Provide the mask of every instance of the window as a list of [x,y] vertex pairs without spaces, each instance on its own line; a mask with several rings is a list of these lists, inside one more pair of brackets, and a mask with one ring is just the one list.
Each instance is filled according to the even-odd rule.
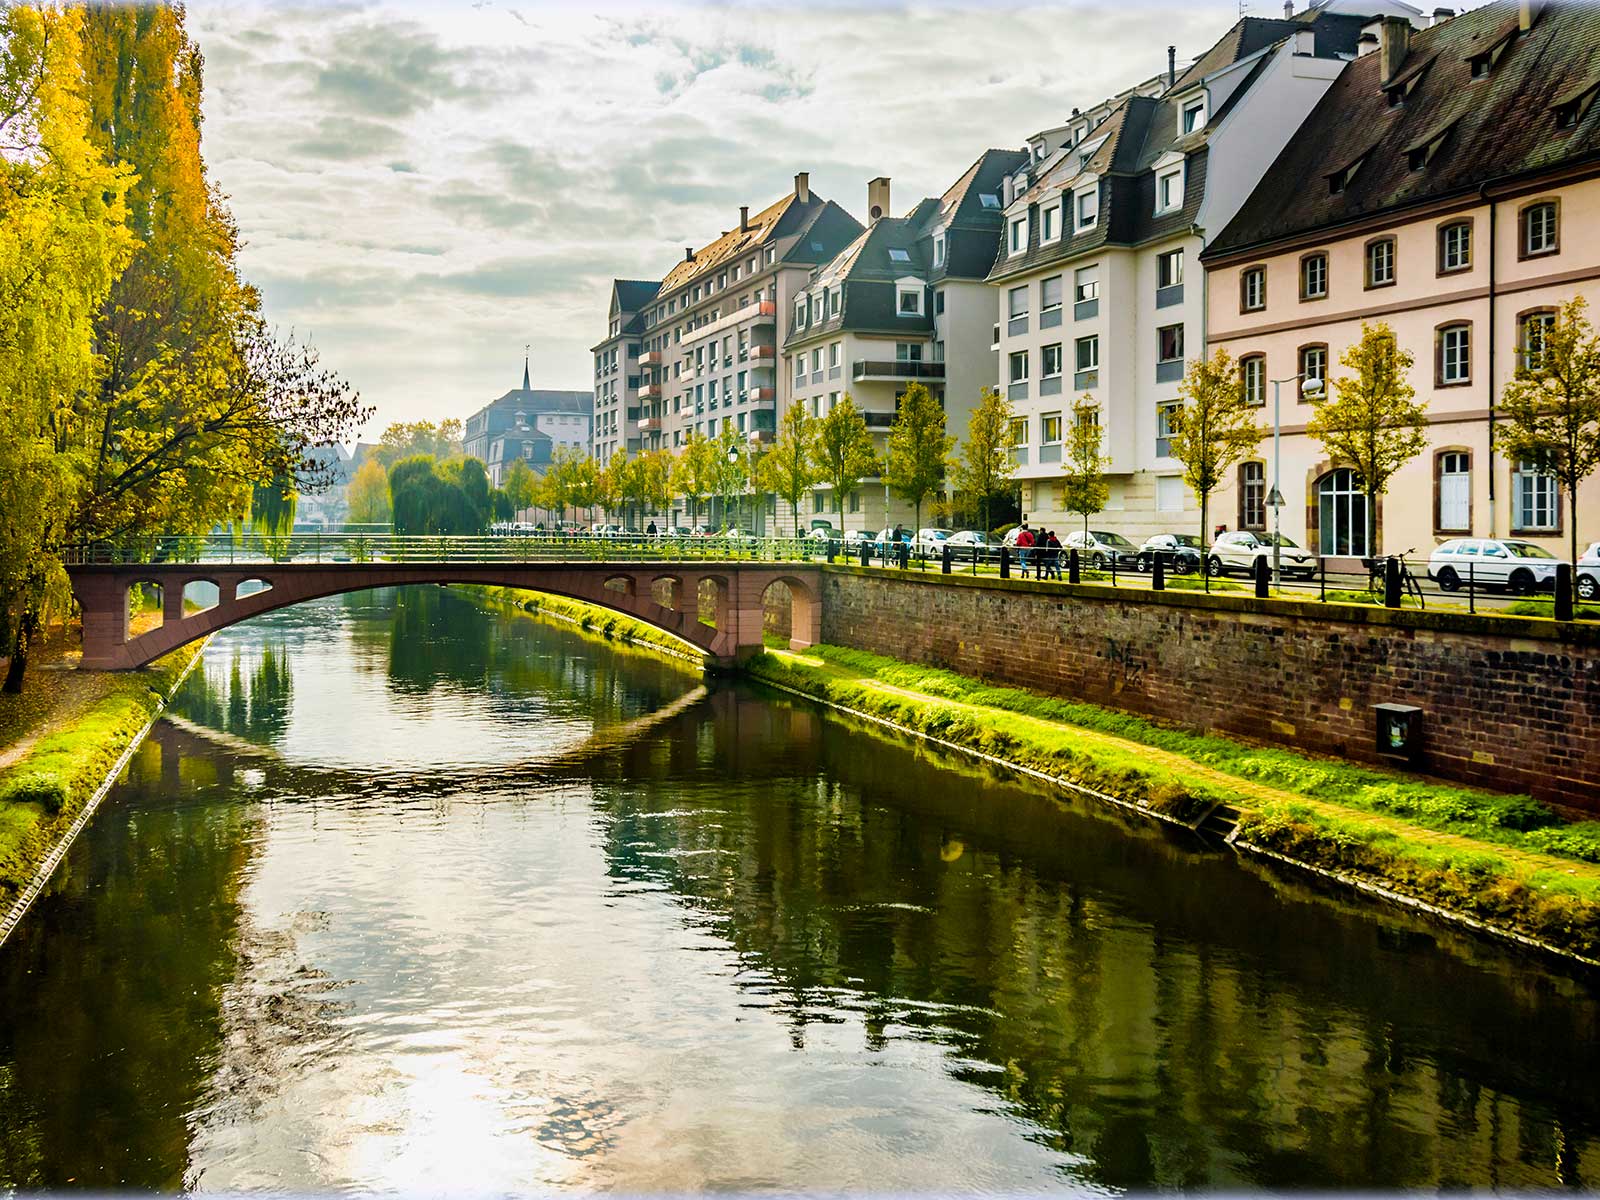
[[896,343],[896,360],[900,362],[921,362],[923,347],[921,343],[902,343]]
[[1557,252],[1558,248],[1557,204],[1552,201],[1541,201],[1528,206],[1521,211],[1521,257],[1525,258]]
[[1062,346],[1059,342],[1042,347],[1042,377],[1048,378],[1060,375],[1062,370]]
[[[1298,366],[1300,374],[1307,380],[1316,379],[1326,383],[1326,373],[1328,350],[1326,344],[1311,344],[1300,348],[1298,354]],[[1302,389],[1300,396],[1302,401],[1307,399]]]
[[1394,237],[1384,237],[1368,242],[1365,249],[1365,285],[1368,289],[1392,285],[1396,282],[1395,258],[1396,246]]
[[805,364],[805,355],[803,351],[795,355],[795,381],[797,385],[805,382],[806,373]]
[[935,267],[944,266],[946,255],[946,234],[938,233],[933,240],[934,262]]
[[1325,298],[1328,293],[1328,261],[1325,251],[1306,255],[1300,262],[1300,299],[1307,300]]
[[1181,131],[1185,134],[1195,132],[1204,126],[1205,100],[1203,96],[1184,102],[1181,112]]
[[1182,408],[1182,402],[1170,402],[1157,405],[1157,440],[1156,453],[1158,457],[1170,456],[1170,441],[1175,432],[1176,419]]
[[1081,192],[1076,195],[1076,229],[1080,231],[1094,227],[1097,223],[1098,213],[1098,189]]
[[1556,321],[1554,311],[1542,310],[1519,315],[1519,350],[1520,366],[1527,371],[1538,371],[1542,366],[1546,335]]
[[1026,216],[1011,218],[1008,228],[1008,254],[1013,256],[1022,253],[1027,249],[1028,235],[1027,220]]
[[1060,443],[1062,434],[1062,419],[1060,413],[1051,413],[1042,415],[1040,424],[1042,445],[1047,445]]
[[1027,418],[1016,417],[1009,420],[1009,444],[1013,446],[1027,445]]
[[1239,365],[1241,388],[1245,403],[1254,406],[1264,406],[1266,399],[1266,361],[1263,355],[1251,355],[1241,358]]
[[1165,288],[1183,284],[1183,249],[1177,249],[1160,254],[1157,259],[1158,273],[1158,288]]
[[1470,326],[1464,323],[1442,326],[1438,331],[1437,340],[1438,353],[1436,387],[1460,385],[1470,382]]
[[1061,210],[1059,206],[1054,204],[1040,209],[1040,222],[1041,228],[1040,239],[1041,243],[1055,242],[1059,239],[1061,231]]
[[986,209],[997,209],[1001,207],[1000,196],[994,193],[983,193],[979,195],[981,206]]
[[894,263],[901,264],[910,263],[910,258],[909,254],[904,248],[889,248],[887,252],[889,259]]
[[1063,276],[1057,275],[1043,280],[1041,284],[1041,312],[1046,313],[1061,309],[1063,298]]
[[796,300],[794,311],[794,326],[797,328],[802,328],[806,326],[807,304],[805,299],[802,297]]
[[1439,532],[1471,532],[1470,456],[1466,451],[1441,452],[1437,457],[1435,526]]
[[1076,339],[1076,370],[1080,372],[1097,370],[1098,366],[1098,335],[1094,335]]
[[1183,359],[1184,350],[1184,325],[1176,324],[1158,328],[1158,362],[1170,362]]
[[1184,195],[1183,180],[1183,171],[1181,167],[1161,174],[1157,178],[1157,188],[1156,209],[1157,213],[1164,213],[1176,210],[1182,207]]
[[1367,533],[1367,509],[1364,485],[1358,473],[1348,468],[1341,468],[1325,474],[1317,483],[1318,548],[1321,555],[1364,556],[1368,554]]
[[934,311],[935,315],[942,315],[945,311],[945,294],[943,290],[935,291],[934,298]]
[[1438,273],[1443,274],[1471,269],[1471,222],[1458,221],[1442,225],[1439,230]]
[[914,315],[920,315],[922,311],[922,290],[900,289],[899,294],[898,311],[901,316]]
[[1077,269],[1075,273],[1075,302],[1080,303],[1096,300],[1098,296],[1098,266],[1090,266]]
[[1266,268],[1262,266],[1252,266],[1241,270],[1241,312],[1258,311],[1265,308],[1266,288]]
[[1517,464],[1512,477],[1512,523],[1514,532],[1550,532],[1559,529],[1559,508],[1556,479],[1533,460],[1524,459]]
[[834,342],[829,345],[828,350],[828,365],[831,367],[838,367],[841,362],[842,342]]
[[838,286],[828,292],[828,304],[830,316],[840,314],[842,307],[842,285]]
[[1020,351],[1010,354],[1010,382],[1014,383],[1028,380],[1028,352]]
[[1008,294],[1008,314],[1011,320],[1028,315],[1028,289],[1025,285],[1009,289]]
[[1266,526],[1266,485],[1264,464],[1260,462],[1246,462],[1239,466],[1239,502],[1238,525],[1242,530],[1264,530]]

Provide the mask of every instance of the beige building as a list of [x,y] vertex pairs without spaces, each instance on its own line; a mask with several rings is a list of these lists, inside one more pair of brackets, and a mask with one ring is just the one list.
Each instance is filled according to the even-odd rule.
[[643,309],[652,301],[660,286],[658,282],[614,279],[608,311],[608,330],[606,338],[591,348],[594,361],[594,393],[592,442],[586,449],[601,462],[608,462],[617,452],[637,453],[642,445],[640,422],[644,415],[640,392],[644,380],[639,362],[644,330]]
[[[1600,117],[1592,105],[1600,84],[1594,57],[1600,27],[1595,8],[1501,1],[1416,31],[1402,21],[1375,22],[1365,37],[1362,55],[1344,71],[1236,217],[1204,255],[1209,287],[1209,345],[1239,357],[1244,385],[1272,425],[1273,380],[1281,380],[1283,534],[1326,555],[1415,550],[1419,558],[1448,537],[1524,536],[1565,557],[1568,517],[1554,481],[1531,463],[1505,460],[1493,443],[1497,400],[1557,306],[1578,294],[1600,301]],[[1379,547],[1365,545],[1365,503],[1360,480],[1304,433],[1312,404],[1301,399],[1296,377],[1338,375],[1340,355],[1361,336],[1363,322],[1387,322],[1416,362],[1409,381],[1430,412],[1428,449],[1396,474],[1378,505]],[[1270,527],[1271,436],[1217,498],[1215,522],[1256,530]],[[1580,532],[1600,536],[1599,481],[1581,492]]]

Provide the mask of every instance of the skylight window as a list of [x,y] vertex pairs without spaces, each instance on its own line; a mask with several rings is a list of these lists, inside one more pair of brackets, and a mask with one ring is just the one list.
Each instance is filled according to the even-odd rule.
[[982,207],[988,209],[1000,209],[1001,203],[998,194],[992,193],[981,193],[979,196]]
[[906,250],[899,248],[889,248],[887,252],[891,261],[898,263],[909,263],[910,257]]

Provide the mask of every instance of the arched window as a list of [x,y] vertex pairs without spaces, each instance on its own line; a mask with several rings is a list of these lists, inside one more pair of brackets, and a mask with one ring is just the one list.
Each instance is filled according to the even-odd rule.
[[1467,533],[1471,531],[1471,491],[1470,454],[1465,451],[1446,451],[1436,455],[1436,530],[1441,533]]
[[1239,360],[1241,386],[1245,403],[1254,406],[1263,406],[1266,401],[1266,365],[1264,355],[1246,355]]
[[1264,530],[1266,526],[1266,491],[1264,463],[1252,461],[1239,465],[1239,504],[1238,527],[1243,530]]
[[1317,482],[1319,546],[1319,554],[1365,556],[1369,553],[1367,539],[1367,506],[1363,483],[1358,473],[1348,468],[1338,468],[1326,474]]

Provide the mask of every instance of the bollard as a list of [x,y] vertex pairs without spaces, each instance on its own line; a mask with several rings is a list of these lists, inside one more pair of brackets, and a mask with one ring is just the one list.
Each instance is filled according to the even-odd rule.
[[952,551],[947,541],[941,548],[941,555],[942,559],[941,568],[943,574],[951,574],[952,566]]
[[864,540],[861,544],[860,559],[861,566],[866,567],[871,566],[871,556],[872,542]]
[[1257,557],[1254,562],[1254,571],[1255,593],[1256,598],[1264,599],[1269,597],[1270,581],[1270,566],[1266,557],[1262,555]]
[[1391,556],[1385,559],[1384,578],[1384,606],[1388,608],[1401,608],[1402,593],[1401,578],[1401,564],[1399,558]]
[[1151,586],[1153,591],[1160,591],[1165,590],[1165,555],[1159,552],[1152,554],[1151,564],[1152,568]]
[[837,542],[831,539],[827,540],[827,560],[830,564],[836,562],[836,555],[839,547]]
[[1002,545],[1000,552],[999,565],[999,577],[1003,579],[1010,579],[1010,552],[1008,547]]
[[1081,584],[1081,572],[1079,552],[1075,546],[1068,550],[1068,581],[1072,584]]
[[1556,570],[1554,608],[1554,618],[1559,621],[1570,621],[1574,619],[1573,584],[1573,570],[1570,564],[1564,562],[1558,564]]

